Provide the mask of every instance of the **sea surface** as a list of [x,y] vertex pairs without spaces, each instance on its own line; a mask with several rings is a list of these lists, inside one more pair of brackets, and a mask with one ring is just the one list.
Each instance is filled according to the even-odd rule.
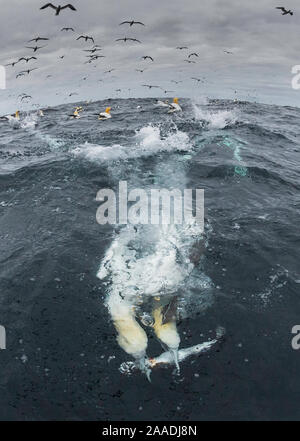
[[[8,349],[0,351],[0,420],[121,420],[125,421],[279,420],[300,419],[300,352],[292,349],[292,327],[300,324],[300,242],[299,229],[300,199],[300,109],[245,102],[207,100],[200,102],[181,100],[183,113],[170,115],[151,98],[80,103],[84,108],[80,120],[70,120],[75,104],[46,109],[44,118],[33,112],[21,114],[21,121],[0,121],[0,324],[6,328]],[[180,349],[212,340],[219,326],[227,331],[222,341],[208,352],[182,361],[180,376],[169,366],[153,369],[150,383],[144,374],[137,371],[126,375],[119,365],[132,360],[117,343],[115,330],[107,305],[109,296],[135,289],[144,301],[147,294],[160,293],[163,288],[178,299],[178,331],[181,338]],[[180,227],[163,231],[163,243],[160,228],[101,225],[95,220],[99,203],[96,199],[97,192],[105,187],[117,191],[120,181],[127,181],[129,188],[205,189],[205,233]],[[145,321],[149,341],[147,353],[153,358],[164,351]],[[116,255],[110,263],[108,278],[100,281],[99,273],[112,248]],[[111,105],[112,120],[98,122],[96,114]],[[168,265],[163,263],[174,247],[183,253]],[[192,271],[188,270],[187,255],[193,263]]]

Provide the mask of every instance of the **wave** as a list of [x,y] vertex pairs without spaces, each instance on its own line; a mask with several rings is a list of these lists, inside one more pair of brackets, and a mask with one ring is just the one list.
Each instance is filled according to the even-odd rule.
[[88,143],[86,143],[72,150],[72,154],[76,156],[83,157],[88,160],[98,162],[106,162],[123,160],[147,156],[151,156],[160,153],[166,152],[187,151],[191,150],[191,146],[188,135],[180,130],[170,133],[166,137],[162,137],[160,128],[152,125],[148,125],[137,131],[134,137],[134,145],[126,147],[119,144],[117,144],[110,146],[104,146]]

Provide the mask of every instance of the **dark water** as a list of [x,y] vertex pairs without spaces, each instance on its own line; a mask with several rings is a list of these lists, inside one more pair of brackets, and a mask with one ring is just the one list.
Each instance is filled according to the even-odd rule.
[[[7,420],[242,420],[299,419],[300,377],[300,353],[291,348],[292,326],[300,324],[299,221],[300,202],[299,129],[300,109],[223,101],[195,105],[189,101],[183,102],[184,114],[169,116],[164,109],[155,108],[152,100],[117,100],[86,105],[82,119],[71,121],[67,117],[73,110],[72,106],[49,109],[41,119],[34,115],[22,116],[21,124],[0,122],[0,263],[0,324],[6,327],[8,348],[0,352],[0,420]],[[96,277],[102,260],[120,232],[111,227],[101,227],[96,221],[96,193],[102,188],[116,188],[119,180],[127,180],[129,185],[142,188],[152,186],[205,188],[205,245],[195,269],[196,276],[181,295],[189,297],[190,307],[178,327],[181,337],[181,347],[188,347],[212,338],[218,324],[226,328],[226,337],[222,344],[202,356],[189,359],[181,365],[181,375],[176,377],[169,368],[153,370],[151,385],[140,372],[128,377],[119,372],[120,363],[131,359],[117,344],[113,325],[104,303],[108,288]],[[110,121],[98,122],[94,114],[107,106],[111,104],[113,117]],[[149,355],[158,355],[162,348],[149,331]],[[145,274],[151,274],[151,267],[145,269]],[[145,236],[145,252],[149,241]],[[172,280],[173,272],[165,276]],[[205,281],[210,289],[202,288]]]

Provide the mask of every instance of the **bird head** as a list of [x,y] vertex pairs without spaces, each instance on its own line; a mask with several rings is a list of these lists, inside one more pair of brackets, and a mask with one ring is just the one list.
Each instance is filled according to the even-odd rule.
[[174,98],[173,102],[176,104],[178,104],[178,98]]
[[107,107],[105,111],[105,113],[106,113],[110,114],[111,108],[112,107]]

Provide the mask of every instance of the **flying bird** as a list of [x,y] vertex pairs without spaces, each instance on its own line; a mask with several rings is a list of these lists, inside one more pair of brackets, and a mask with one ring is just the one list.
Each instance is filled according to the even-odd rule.
[[141,86],[146,87],[150,88],[148,89],[156,88],[160,88],[160,86],[157,86],[144,84]]
[[70,31],[75,32],[74,28],[70,27],[65,27],[60,30],[62,31]]
[[288,10],[284,7],[276,7],[276,9],[278,9],[282,11],[282,15],[285,15],[290,14],[292,17],[293,13],[291,10]]
[[200,56],[196,53],[192,53],[188,55],[188,59],[189,58],[193,56],[199,57]]
[[65,55],[63,55],[58,57],[61,59],[64,59],[65,57]]
[[175,49],[181,50],[188,49],[188,47],[182,46],[178,47]]
[[145,24],[141,22],[132,20],[128,20],[130,21],[125,21],[119,24],[121,25],[125,24],[129,24],[130,26],[131,27],[136,24],[138,24],[144,26],[145,26]]
[[23,57],[19,59],[19,62],[23,60],[27,63],[32,59],[37,60],[37,58],[33,56],[32,57],[28,57],[27,59],[27,57]]
[[233,54],[233,52],[225,50],[224,49],[224,53],[231,54]]
[[85,50],[83,51],[94,53],[97,51],[103,50],[99,48],[94,48],[92,49]]
[[146,69],[136,69],[137,72],[143,73],[145,70]]
[[18,78],[25,75],[24,73],[18,73],[16,76],[16,78]]
[[94,39],[93,37],[81,35],[82,36],[79,36],[76,40],[84,39],[87,43],[88,40],[91,40],[94,44]]
[[47,38],[38,37],[34,38],[28,41],[29,42],[36,41],[34,42],[43,41],[47,41],[50,39],[48,38]]
[[114,71],[116,69],[112,69],[105,71],[104,74],[110,73]]
[[4,65],[6,66],[10,66],[14,67],[20,60]]
[[154,62],[154,59],[150,56],[143,56],[142,59],[145,60],[149,59],[150,60],[153,62]]
[[203,82],[203,80],[199,78],[193,77],[190,79],[197,81],[199,84],[199,82]]
[[32,96],[24,94],[21,98],[21,102],[22,101],[25,99],[32,99]]
[[130,41],[134,41],[140,43],[141,43],[141,41],[137,39],[133,38],[123,37],[125,38],[116,39],[116,41],[125,41],[123,42]]
[[20,72],[20,74],[24,74],[24,76],[26,72],[29,76],[30,72],[33,72],[31,71],[35,70],[39,68],[35,68],[26,70]]
[[68,4],[64,6],[58,5],[60,6],[55,6],[51,3],[48,3],[46,4],[39,9],[41,10],[45,9],[49,7],[50,7],[56,11],[56,14],[54,15],[58,16],[62,9],[63,10],[68,8],[71,9],[72,11],[76,11],[76,9],[73,5],[69,4]]
[[171,80],[172,83],[178,84],[183,82],[184,81],[179,81]]
[[196,62],[188,59],[186,59],[183,61],[188,63],[191,64],[191,63],[196,64]]
[[45,47],[47,46],[43,46],[41,47],[36,46],[34,47],[27,47],[25,48],[31,49],[35,52],[40,49]]
[[[164,90],[164,92],[165,94],[170,93],[176,93],[174,91],[166,90]],[[163,90],[163,89],[162,88],[162,90]]]

